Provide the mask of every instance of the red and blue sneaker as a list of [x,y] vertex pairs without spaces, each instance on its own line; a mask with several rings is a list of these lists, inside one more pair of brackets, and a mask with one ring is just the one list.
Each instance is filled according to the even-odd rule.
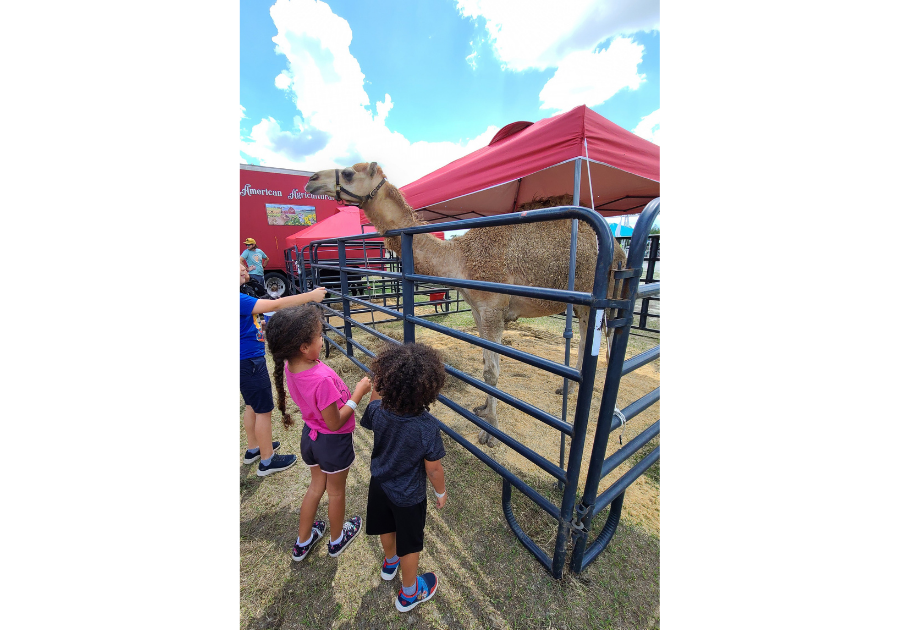
[[383,563],[381,572],[381,576],[384,580],[389,581],[393,579],[397,574],[399,566],[399,559],[395,562],[393,564],[389,564],[386,558]]
[[427,601],[433,597],[436,591],[438,584],[438,579],[435,573],[431,572],[417,576],[417,592],[412,597],[408,597],[403,594],[403,590],[401,589],[395,602],[397,610],[401,612],[406,612],[412,609],[420,603]]

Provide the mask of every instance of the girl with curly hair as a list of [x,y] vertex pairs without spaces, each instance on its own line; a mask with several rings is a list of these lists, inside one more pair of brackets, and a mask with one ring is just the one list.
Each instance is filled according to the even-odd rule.
[[427,500],[425,477],[431,481],[437,498],[436,505],[441,509],[448,499],[441,460],[445,454],[437,419],[428,412],[429,405],[436,401],[445,381],[446,373],[439,353],[427,345],[411,343],[392,346],[380,353],[372,363],[373,387],[370,401],[361,421],[361,426],[374,432],[367,510],[366,535],[379,535],[385,556],[380,577],[391,581],[400,567],[402,587],[394,604],[400,612],[406,612],[435,595],[438,579],[434,572],[417,575],[419,555],[423,548]]
[[323,343],[323,320],[320,306],[309,304],[276,312],[268,322],[266,336],[275,364],[273,372],[277,395],[277,405],[282,414],[285,427],[294,423],[286,409],[285,381],[290,396],[300,409],[304,423],[301,439],[301,458],[310,467],[311,481],[301,506],[298,536],[291,555],[294,561],[302,561],[325,533],[325,521],[314,519],[321,499],[326,491],[329,498],[328,512],[331,536],[328,552],[331,557],[339,556],[358,535],[363,521],[356,515],[344,523],[346,479],[355,457],[352,435],[355,425],[355,410],[362,398],[371,388],[368,377],[364,377],[356,386],[352,394],[342,379],[319,358]]

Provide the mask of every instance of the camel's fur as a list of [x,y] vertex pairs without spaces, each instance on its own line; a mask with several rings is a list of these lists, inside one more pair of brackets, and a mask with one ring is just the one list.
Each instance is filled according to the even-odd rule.
[[[429,234],[420,234],[413,237],[414,270],[419,274],[567,290],[568,282],[571,221],[554,221],[471,229],[465,234],[445,242]],[[459,293],[470,306],[481,337],[500,344],[506,323],[522,317],[531,318],[563,313],[567,306],[563,303],[460,288]],[[379,232],[423,224],[395,186],[386,181],[374,197],[360,206]],[[598,248],[596,235],[590,227],[580,222],[576,257],[575,290],[591,293]],[[367,195],[385,178],[382,169],[373,161],[340,170],[340,185],[359,197]],[[335,197],[335,171],[331,169],[313,174],[306,186],[307,193]],[[500,371],[499,354],[484,349],[484,382],[496,387]],[[589,308],[575,305],[574,312],[579,320],[580,334],[577,368],[581,369]],[[488,396],[485,404],[476,408],[475,412],[496,428],[496,398]],[[567,203],[556,203],[560,198],[523,205],[520,209],[572,204],[570,195]],[[621,247],[615,244],[613,267],[624,266],[626,257]],[[399,253],[401,240],[397,237],[386,238],[386,248]],[[497,440],[482,430],[479,441],[493,447]],[[612,297],[615,283],[610,279],[608,297]]]

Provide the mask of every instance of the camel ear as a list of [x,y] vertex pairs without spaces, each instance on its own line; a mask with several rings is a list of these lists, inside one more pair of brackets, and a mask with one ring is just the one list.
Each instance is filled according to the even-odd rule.
[[377,163],[377,162],[372,161],[369,166],[368,173],[369,177],[373,177],[377,174],[375,173],[380,170]]

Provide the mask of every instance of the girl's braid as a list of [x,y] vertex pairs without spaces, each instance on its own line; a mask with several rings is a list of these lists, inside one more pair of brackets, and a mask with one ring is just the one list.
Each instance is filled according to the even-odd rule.
[[321,309],[313,303],[277,311],[270,319],[267,325],[266,340],[274,362],[272,377],[275,384],[277,395],[277,406],[281,413],[283,426],[288,428],[294,425],[294,421],[286,410],[286,395],[284,381],[285,362],[296,356],[302,344],[312,342],[315,336],[321,332],[322,320]]

